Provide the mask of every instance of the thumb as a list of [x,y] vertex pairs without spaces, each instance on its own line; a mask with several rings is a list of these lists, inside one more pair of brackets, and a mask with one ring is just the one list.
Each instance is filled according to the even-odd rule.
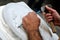
[[49,8],[46,4],[46,9],[51,12],[55,12],[57,10],[55,10],[50,7]]

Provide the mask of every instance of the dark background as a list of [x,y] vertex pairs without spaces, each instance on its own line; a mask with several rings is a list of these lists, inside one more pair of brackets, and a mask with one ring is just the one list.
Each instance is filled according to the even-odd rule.
[[40,10],[40,8],[42,4],[43,3],[47,4],[51,4],[55,10],[56,9],[60,14],[60,0],[0,0],[0,5],[2,5],[12,2],[16,2],[23,1],[27,3],[32,9],[36,11]]

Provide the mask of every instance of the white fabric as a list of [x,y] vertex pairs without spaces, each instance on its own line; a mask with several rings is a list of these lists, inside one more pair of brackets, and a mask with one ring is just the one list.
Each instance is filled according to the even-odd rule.
[[15,35],[9,27],[5,22],[3,18],[2,17],[2,12],[5,6],[4,4],[4,6],[0,6],[0,38],[3,40],[20,40],[20,38]]
[[[0,19],[0,23],[1,21],[1,20],[4,26],[1,26],[2,29],[5,30],[8,33],[6,33],[3,31],[4,33],[7,34],[7,38],[8,36],[10,37],[7,40],[17,40],[18,39],[18,40],[27,40],[28,38],[23,28],[23,26],[20,27],[19,29],[18,26],[20,26],[22,24],[22,19],[24,16],[27,15],[29,12],[33,12],[33,10],[29,8],[24,2],[18,2],[18,3],[9,3],[9,4],[5,5],[5,7],[2,6],[1,8],[3,7],[3,10],[0,10],[1,12],[0,12],[2,14]],[[49,26],[46,23],[39,15],[37,15],[41,19],[41,23],[40,24],[39,30],[41,35],[42,36],[43,40],[58,40],[58,37],[57,34],[53,33]],[[50,36],[49,32],[46,31],[46,30],[49,30],[52,35],[52,37]],[[3,29],[3,27],[5,28]],[[4,17],[2,18],[2,17]],[[3,20],[5,20],[3,21]],[[44,29],[44,28],[46,28]],[[45,29],[47,29],[45,30]],[[16,37],[16,36],[18,36]],[[2,25],[2,24],[1,24]],[[14,33],[14,34],[13,34]],[[1,35],[0,35],[1,36]],[[10,38],[10,39],[9,39]]]

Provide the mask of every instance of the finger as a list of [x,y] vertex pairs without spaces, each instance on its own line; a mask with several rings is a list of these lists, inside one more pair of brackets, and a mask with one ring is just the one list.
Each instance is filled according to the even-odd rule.
[[22,23],[24,28],[27,27],[26,23],[23,19]]
[[38,18],[35,12],[30,12],[28,15],[28,17],[32,20],[34,20]]
[[29,21],[27,16],[23,17],[22,21],[23,19],[23,23],[28,24],[28,20]]
[[27,32],[27,30],[28,26],[26,22],[25,21],[25,20],[22,21],[23,27]]
[[54,19],[52,18],[54,17],[51,16],[47,17],[47,19]]
[[50,22],[54,19],[49,19],[46,21]]
[[33,16],[37,16],[35,12],[31,12],[27,15]]
[[51,8],[46,5],[46,8],[48,11],[55,12],[57,11]]
[[50,13],[48,13],[47,12],[46,17],[52,16]]
[[25,22],[26,17],[25,16],[22,20],[23,27],[26,27],[26,20]]
[[60,26],[60,24],[58,23],[54,23],[54,25],[55,25],[58,26],[56,25]]

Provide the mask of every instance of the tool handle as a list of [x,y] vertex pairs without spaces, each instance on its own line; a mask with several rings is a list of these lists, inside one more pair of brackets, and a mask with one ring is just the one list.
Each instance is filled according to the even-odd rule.
[[56,30],[54,25],[53,22],[51,22],[49,23],[52,29],[53,33],[56,33]]
[[[56,34],[56,30],[54,25],[52,21],[49,23],[51,28],[54,34],[55,32]],[[45,14],[43,14],[44,20],[45,18]],[[44,11],[43,13],[45,13]]]

